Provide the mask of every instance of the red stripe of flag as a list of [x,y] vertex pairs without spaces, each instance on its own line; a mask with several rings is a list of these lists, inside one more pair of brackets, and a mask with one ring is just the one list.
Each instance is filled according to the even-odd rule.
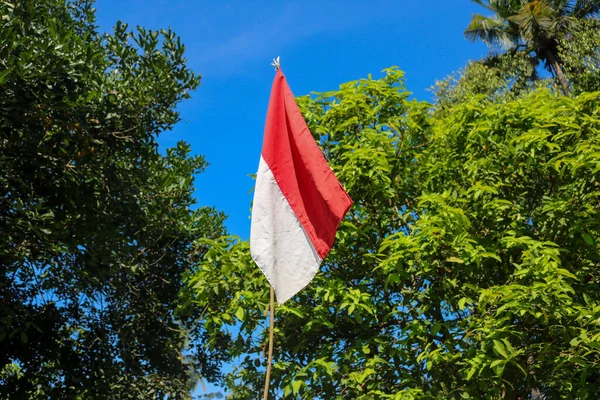
[[351,205],[352,201],[333,173],[308,128],[282,72],[278,69],[272,88],[266,124],[262,156],[272,172],[278,185],[306,232],[320,258],[324,259],[332,247],[338,226]]

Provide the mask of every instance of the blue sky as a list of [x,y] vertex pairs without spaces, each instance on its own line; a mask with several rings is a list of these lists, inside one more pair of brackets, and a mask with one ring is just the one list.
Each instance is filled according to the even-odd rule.
[[255,173],[258,165],[267,106],[274,71],[270,64],[274,57],[281,56],[282,68],[295,95],[336,89],[341,83],[365,77],[370,73],[379,78],[381,69],[396,65],[406,72],[407,87],[417,99],[430,100],[432,95],[427,89],[471,59],[478,59],[489,51],[484,45],[467,42],[462,33],[474,13],[486,11],[467,0],[393,1],[324,1],[307,0],[291,1],[107,0],[96,0],[98,22],[102,31],[110,30],[117,20],[154,29],[172,27],[186,46],[189,67],[203,75],[201,85],[191,99],[181,104],[179,108],[184,119],[173,131],[163,134],[159,141],[162,148],[171,147],[180,139],[190,143],[194,152],[205,156],[211,166],[196,179],[198,205],[214,206],[228,214],[227,226],[231,234],[249,238],[252,179],[248,175]]
[[117,20],[154,29],[172,27],[186,46],[189,67],[203,75],[201,85],[191,99],[179,105],[184,121],[160,137],[162,147],[172,146],[179,140],[189,141],[194,152],[205,156],[211,165],[196,181],[198,204],[215,206],[229,215],[227,226],[231,233],[246,239],[249,235],[249,214],[253,181],[248,175],[257,171],[269,93],[274,72],[270,64],[273,57],[281,56],[282,68],[295,95],[336,89],[341,83],[365,77],[371,72],[377,78],[383,68],[397,65],[406,72],[407,86],[417,99],[429,100],[432,96],[427,90],[435,81],[460,68],[470,59],[477,59],[489,51],[483,44],[471,44],[461,35],[474,12],[486,11],[468,0],[392,1],[319,1],[311,0],[289,1],[109,0],[96,0],[98,22],[102,30],[110,30]]

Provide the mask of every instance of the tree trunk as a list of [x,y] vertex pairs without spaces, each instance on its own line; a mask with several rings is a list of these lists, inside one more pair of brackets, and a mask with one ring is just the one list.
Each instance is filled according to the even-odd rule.
[[566,96],[570,96],[570,91],[569,84],[565,75],[554,53],[548,51],[547,58],[551,65],[553,70],[559,81],[562,89],[563,94]]

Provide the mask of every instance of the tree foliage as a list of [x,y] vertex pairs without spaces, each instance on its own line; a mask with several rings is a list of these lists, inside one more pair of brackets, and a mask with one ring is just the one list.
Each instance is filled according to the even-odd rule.
[[468,62],[467,66],[443,79],[436,82],[431,89],[434,95],[434,106],[437,112],[442,113],[450,112],[454,106],[469,101],[475,96],[479,96],[479,101],[490,102],[497,102],[514,100],[526,95],[537,87],[548,86],[546,81],[541,79],[537,74],[536,67],[530,56],[522,52],[508,52],[499,54],[493,54],[481,60]]
[[[521,398],[568,399],[596,398],[600,392],[600,246],[600,93],[585,93],[570,99],[541,88],[510,102],[483,102],[480,95],[454,106],[449,114],[430,113],[430,104],[408,100],[401,70],[389,69],[381,80],[364,79],[342,85],[339,90],[298,99],[303,115],[333,168],[355,202],[339,230],[334,247],[311,285],[277,310],[272,384],[280,397],[301,399],[408,399]],[[222,381],[233,399],[254,399],[261,392],[264,376],[267,323],[268,284],[249,256],[248,243],[231,238],[212,241],[205,259],[189,277],[182,304],[201,310],[194,334],[207,336],[205,352],[222,351],[235,367]]]
[[570,87],[563,70],[563,63],[560,59],[558,50],[560,39],[578,21],[597,15],[600,11],[600,1],[593,0],[472,0],[494,14],[488,17],[476,14],[465,31],[465,36],[473,41],[480,40],[489,45],[499,45],[504,48],[522,51],[533,56],[534,60],[546,63],[547,68],[555,74],[565,95],[570,94]]
[[[467,66],[436,83],[432,90],[434,94],[434,106],[438,112],[447,112],[455,105],[469,101],[474,95],[482,95],[480,101],[500,102],[514,100],[526,95],[536,88],[546,87],[554,91],[558,90],[555,80],[538,70],[538,60],[526,51],[512,49],[501,53],[493,53],[479,60],[469,62]],[[600,24],[597,18],[570,20],[568,30],[561,32],[558,38],[557,56],[568,79],[570,92],[574,94],[599,90],[600,52]]]
[[600,90],[600,21],[597,19],[584,20],[572,25],[570,29],[561,40],[559,47],[559,57],[564,63],[566,73],[575,93],[579,93],[587,91],[596,91]]
[[191,368],[182,354],[187,335],[173,315],[183,273],[204,254],[202,247],[190,252],[195,239],[223,235],[222,214],[207,208],[193,210],[193,175],[207,167],[204,158],[190,155],[190,147],[182,142],[162,156],[157,149],[156,136],[180,121],[175,106],[198,86],[200,78],[186,67],[183,47],[172,31],[131,30],[119,22],[112,34],[97,33],[91,1],[36,0],[0,1],[0,233],[0,398],[110,399],[189,398]]

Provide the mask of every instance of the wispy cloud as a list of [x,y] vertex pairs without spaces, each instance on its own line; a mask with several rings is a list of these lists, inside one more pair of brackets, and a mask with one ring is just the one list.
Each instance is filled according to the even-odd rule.
[[207,41],[206,45],[193,61],[198,64],[205,73],[213,75],[218,74],[227,74],[234,70],[239,70],[239,65],[259,60],[267,60],[273,57],[287,45],[291,45],[305,39],[323,33],[340,32],[377,21],[385,11],[380,2],[365,2],[365,6],[349,8],[341,1],[320,1],[312,0],[277,3],[273,3],[271,7],[259,10],[254,10],[247,18],[256,21],[237,31],[232,30],[231,35],[221,42]]

